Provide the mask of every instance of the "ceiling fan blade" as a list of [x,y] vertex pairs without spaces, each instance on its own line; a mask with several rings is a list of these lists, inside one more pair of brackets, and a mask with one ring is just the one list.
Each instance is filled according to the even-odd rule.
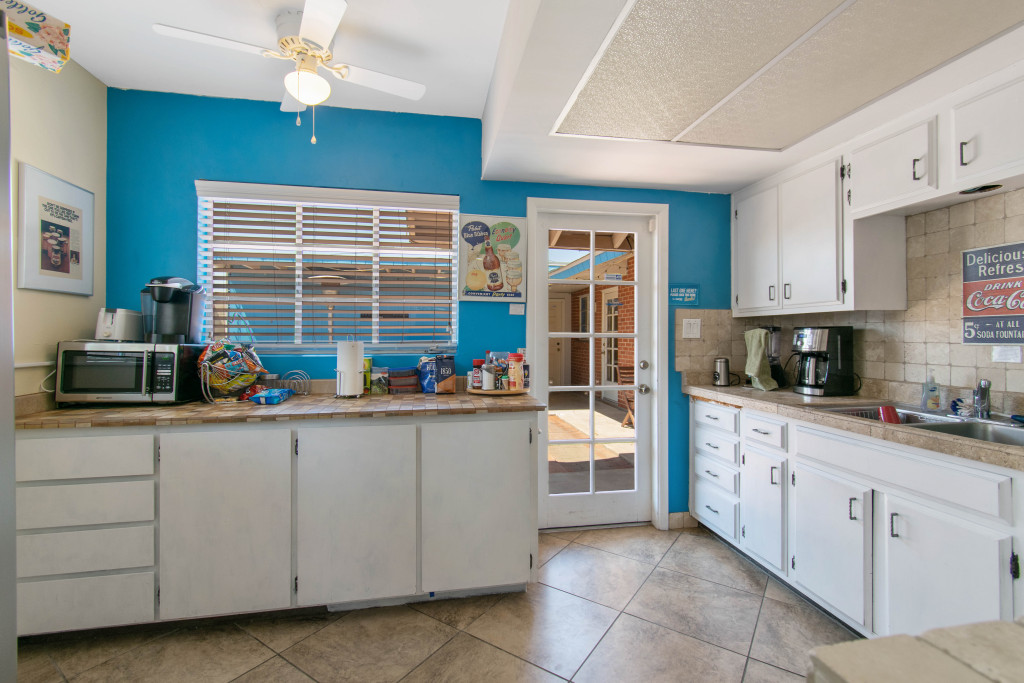
[[412,100],[420,100],[425,93],[426,86],[415,82],[352,65],[347,65],[347,75],[342,75],[336,71],[332,71],[336,77],[345,81]]
[[294,98],[286,91],[283,96],[280,109],[283,112],[302,112],[307,108],[306,105],[300,102]]
[[161,24],[153,24],[153,30],[161,35],[224,48],[261,55],[265,52],[276,52],[277,50],[262,47],[220,37]]
[[302,38],[313,42],[325,49],[329,48],[334,38],[341,20],[347,8],[347,2],[343,0],[306,0],[303,11],[299,34]]

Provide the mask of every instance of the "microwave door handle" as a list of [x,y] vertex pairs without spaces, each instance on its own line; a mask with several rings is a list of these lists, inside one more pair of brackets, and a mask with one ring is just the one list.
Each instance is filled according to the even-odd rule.
[[152,375],[154,371],[154,352],[150,351],[146,351],[143,356],[144,360],[143,371],[143,394],[152,398],[153,379]]

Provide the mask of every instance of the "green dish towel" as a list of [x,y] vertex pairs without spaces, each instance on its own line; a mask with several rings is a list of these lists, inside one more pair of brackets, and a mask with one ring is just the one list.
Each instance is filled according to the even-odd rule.
[[746,374],[751,378],[752,387],[765,391],[770,391],[778,388],[778,384],[772,377],[766,354],[766,348],[769,338],[769,331],[761,328],[745,331],[744,336],[747,349],[747,359],[745,369]]

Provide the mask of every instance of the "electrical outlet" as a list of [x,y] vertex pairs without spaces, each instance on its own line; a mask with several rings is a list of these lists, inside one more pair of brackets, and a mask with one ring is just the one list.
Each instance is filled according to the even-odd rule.
[[682,338],[685,339],[701,339],[701,319],[684,319],[683,321]]

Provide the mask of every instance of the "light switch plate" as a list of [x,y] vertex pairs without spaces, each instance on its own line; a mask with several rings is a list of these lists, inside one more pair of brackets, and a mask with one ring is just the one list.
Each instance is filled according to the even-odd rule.
[[701,339],[701,319],[684,319],[683,322],[682,339]]
[[525,304],[521,303],[510,303],[509,306],[509,315],[525,315]]
[[992,346],[991,358],[992,362],[1022,363],[1022,346]]

